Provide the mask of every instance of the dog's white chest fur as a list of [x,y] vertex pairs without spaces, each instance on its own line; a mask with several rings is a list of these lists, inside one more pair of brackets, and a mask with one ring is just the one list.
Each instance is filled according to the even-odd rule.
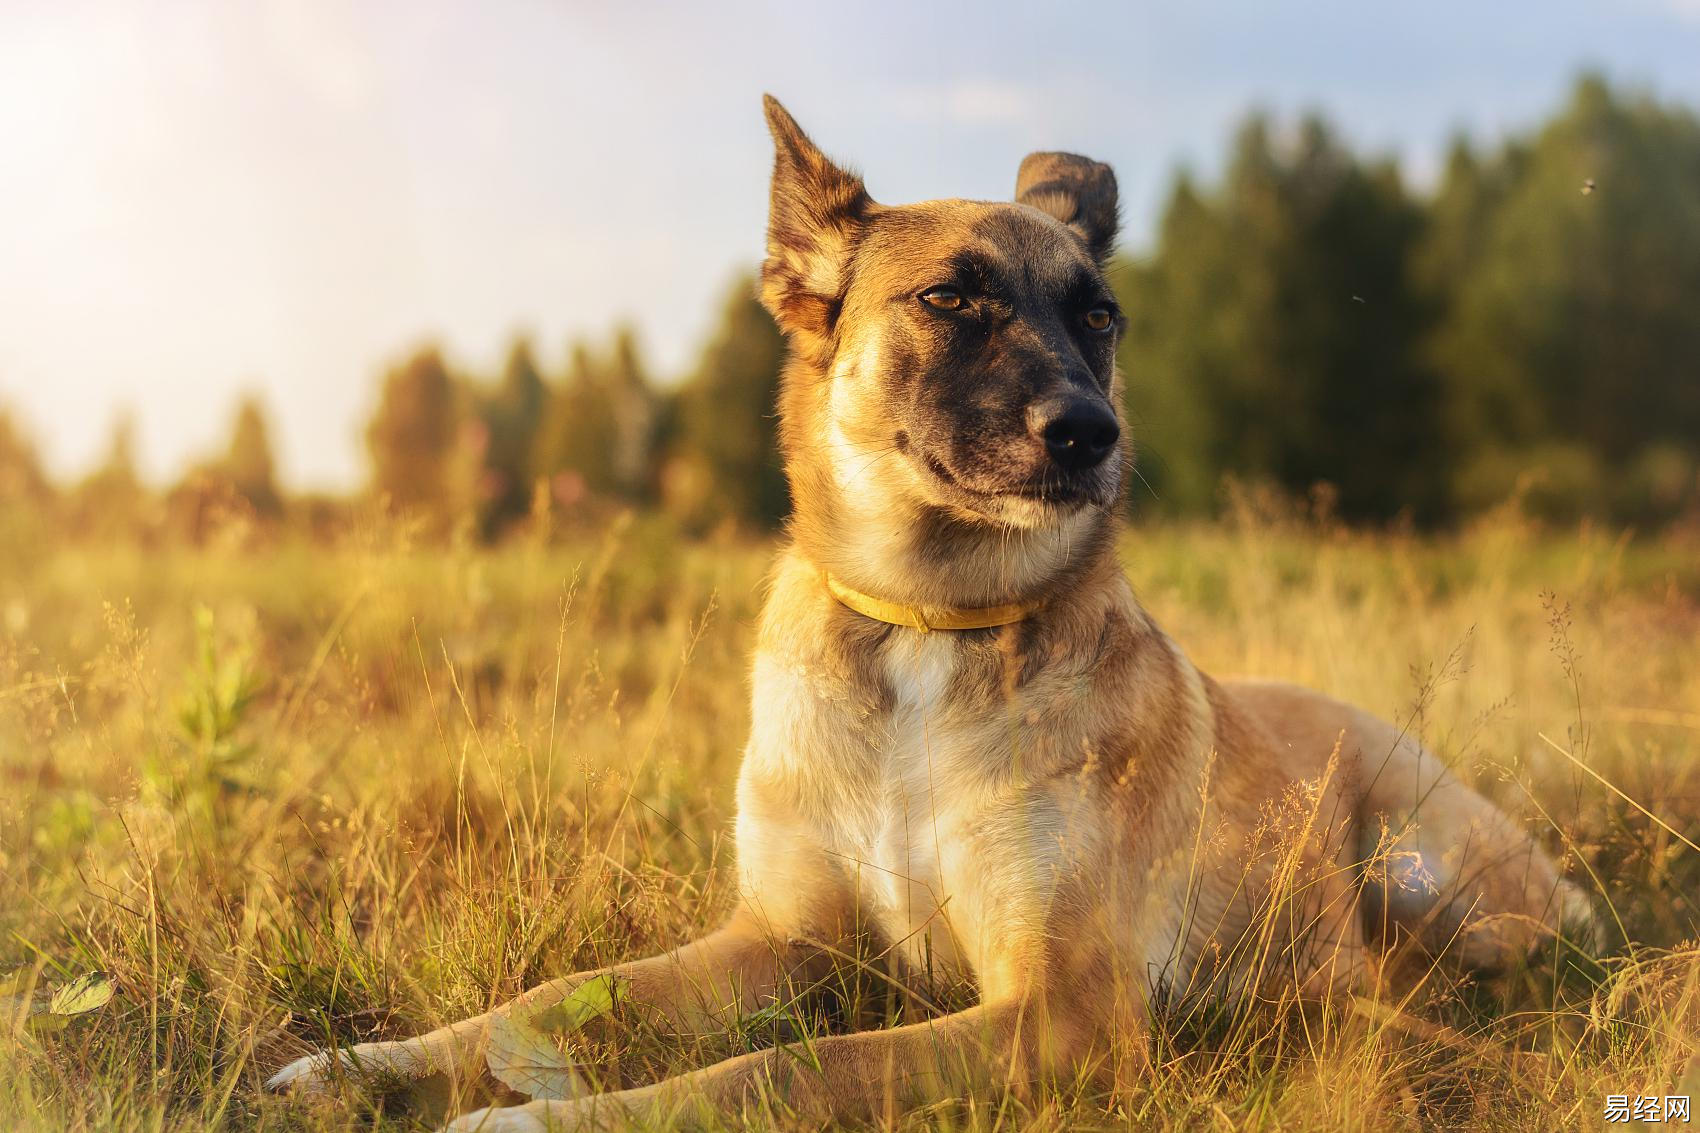
[[943,708],[954,672],[955,644],[950,634],[921,635],[905,631],[886,645],[883,667],[894,698],[881,749],[875,755],[878,782],[872,805],[841,833],[860,865],[860,891],[890,940],[913,963],[923,967],[937,963],[954,966],[963,961],[948,923],[953,860],[960,846],[959,812],[963,801],[951,789],[961,781],[962,744],[974,741],[948,720]]
[[854,691],[829,662],[804,650],[757,654],[752,734],[740,788],[738,853],[746,900],[753,910],[781,910],[806,921],[810,912],[793,904],[823,870],[843,880],[855,925],[871,930],[914,970],[960,971],[985,981],[1000,972],[999,959],[1018,930],[1039,931],[1059,864],[1063,816],[1052,799],[1014,776],[1012,721],[1021,718],[1018,703],[999,710],[964,694],[962,640],[952,632],[922,634],[906,629],[891,634],[871,660],[882,689]]

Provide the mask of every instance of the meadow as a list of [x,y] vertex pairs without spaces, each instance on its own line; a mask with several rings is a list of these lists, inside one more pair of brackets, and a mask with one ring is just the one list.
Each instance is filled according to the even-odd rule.
[[[732,788],[747,724],[747,656],[771,543],[733,535],[687,541],[651,518],[626,516],[593,533],[521,533],[496,548],[428,539],[409,525],[373,515],[320,541],[233,525],[199,544],[43,539],[0,549],[0,1118],[5,1129],[356,1129],[425,1127],[475,1101],[432,1084],[397,1093],[351,1083],[329,1103],[267,1095],[258,1086],[280,1065],[324,1042],[400,1036],[483,1010],[543,978],[661,951],[712,925],[730,903]],[[1531,821],[1594,895],[1607,938],[1598,962],[1563,952],[1492,980],[1433,965],[1401,983],[1315,1012],[1256,1012],[1209,1025],[1159,1020],[1153,1073],[1117,1089],[1058,1083],[1034,1098],[984,1097],[936,1106],[901,1121],[906,1129],[1550,1129],[1600,1126],[1608,1095],[1700,1095],[1700,546],[1694,526],[1643,536],[1591,526],[1547,529],[1506,508],[1451,536],[1356,532],[1312,515],[1247,502],[1221,523],[1130,527],[1121,555],[1143,601],[1207,672],[1277,676],[1315,686],[1409,724],[1473,783]],[[574,1042],[598,1082],[631,1082],[847,1020],[781,1012],[749,1017],[714,1039],[605,1028]],[[784,1097],[717,1118],[726,1128],[788,1126]],[[892,1017],[918,1011],[873,980],[850,1014]]]

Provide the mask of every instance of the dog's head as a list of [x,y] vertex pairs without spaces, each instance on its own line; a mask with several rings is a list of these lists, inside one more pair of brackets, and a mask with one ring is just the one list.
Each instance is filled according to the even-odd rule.
[[787,453],[796,480],[799,462],[821,467],[842,494],[876,508],[928,508],[1003,530],[1057,527],[1086,510],[1105,511],[1119,495],[1125,457],[1114,365],[1115,343],[1123,321],[1103,271],[1116,230],[1116,182],[1109,167],[1071,154],[1035,153],[1021,164],[1013,203],[942,200],[890,208],[873,202],[860,179],[829,161],[774,99],[765,103],[776,150],[762,295],[806,371],[787,379],[813,388],[787,389],[782,409]]

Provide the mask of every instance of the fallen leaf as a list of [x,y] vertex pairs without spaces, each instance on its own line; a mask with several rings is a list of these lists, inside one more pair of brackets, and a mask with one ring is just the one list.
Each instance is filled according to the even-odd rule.
[[583,1095],[586,1091],[574,1065],[546,1034],[518,1011],[495,1014],[491,1019],[487,1034],[486,1062],[491,1074],[505,1085],[534,1099],[569,1100]]
[[113,987],[104,973],[94,972],[85,975],[55,990],[49,1005],[49,1012],[53,1015],[70,1017],[94,1011],[105,1005],[113,997]]
[[530,1024],[544,1031],[559,1034],[574,1033],[591,1020],[608,1015],[613,1011],[617,991],[615,976],[599,975],[583,982],[566,997],[555,1005],[541,1009],[531,1015]]

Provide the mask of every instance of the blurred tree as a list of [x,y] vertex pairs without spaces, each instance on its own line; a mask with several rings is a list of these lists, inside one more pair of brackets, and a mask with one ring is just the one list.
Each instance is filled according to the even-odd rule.
[[[1220,474],[1213,390],[1224,389],[1237,358],[1236,325],[1216,303],[1231,285],[1230,249],[1218,247],[1222,236],[1213,213],[1198,194],[1188,174],[1180,174],[1161,222],[1157,256],[1145,261],[1122,260],[1112,269],[1112,283],[1128,316],[1129,328],[1118,352],[1126,386],[1125,403],[1139,475],[1130,493],[1134,507],[1144,509],[1155,494],[1158,510],[1186,513],[1206,512],[1215,505]],[[1164,324],[1178,312],[1191,312],[1190,334],[1182,335]],[[1190,268],[1178,261],[1189,258]]]
[[539,433],[535,467],[537,474],[548,479],[555,502],[570,509],[589,498],[610,496],[617,491],[614,397],[605,364],[581,341],[569,346],[567,370],[552,396]]
[[[1484,151],[1457,139],[1432,200],[1412,200],[1392,163],[1359,160],[1318,117],[1279,130],[1255,115],[1237,133],[1219,184],[1177,176],[1149,256],[1115,263],[1112,279],[1130,320],[1119,352],[1140,471],[1166,512],[1201,513],[1217,506],[1224,474],[1303,493],[1325,480],[1345,518],[1378,521],[1406,513],[1426,523],[1493,504],[1515,491],[1554,517],[1594,511],[1651,523],[1700,505],[1700,118],[1585,75],[1560,113],[1537,132]],[[766,527],[784,517],[789,499],[776,446],[776,402],[785,344],[745,276],[732,288],[696,367],[665,397],[651,383],[631,328],[619,327],[606,350],[574,346],[563,380],[552,389],[540,376],[528,341],[515,340],[496,383],[475,390],[451,375],[435,348],[422,349],[388,372],[366,434],[374,489],[399,505],[491,538],[528,511],[537,480],[547,479],[555,503],[656,501],[697,528],[728,520]],[[151,498],[135,471],[134,426],[122,418],[102,466],[64,498],[83,529],[137,524]],[[282,510],[263,411],[251,400],[239,409],[228,454],[207,468],[262,516]],[[0,413],[0,502],[52,492],[32,446]]]
[[78,493],[98,510],[112,515],[132,511],[145,494],[137,465],[134,415],[127,410],[118,415],[113,422],[106,453],[99,464],[78,486]]
[[1547,480],[1537,494],[1551,511],[1566,514],[1609,509],[1629,518],[1659,518],[1692,494],[1695,458],[1700,454],[1700,120],[1685,110],[1616,94],[1596,75],[1580,79],[1565,110],[1529,141],[1512,141],[1490,160],[1456,150],[1435,203],[1435,217],[1420,265],[1425,283],[1445,308],[1432,353],[1448,377],[1455,427],[1471,451],[1457,471],[1459,497],[1472,507],[1499,499],[1537,468]]
[[1354,519],[1386,519],[1404,511],[1429,522],[1445,514],[1447,440],[1438,376],[1420,364],[1418,348],[1431,316],[1410,282],[1409,259],[1422,230],[1422,210],[1405,195],[1393,164],[1360,165],[1319,118],[1306,119],[1287,144],[1275,144],[1267,120],[1254,116],[1239,132],[1224,184],[1215,194],[1201,194],[1184,175],[1174,188],[1150,262],[1122,266],[1116,274],[1131,321],[1119,358],[1128,379],[1128,406],[1147,479],[1168,509],[1188,511],[1210,507],[1222,472],[1303,492],[1322,480],[1334,485],[1341,514]]
[[778,523],[789,510],[789,497],[777,444],[777,394],[785,341],[757,298],[754,277],[742,276],[729,291],[718,326],[694,372],[679,389],[668,408],[668,458],[663,489],[669,510],[698,526],[728,518],[765,527]]
[[76,485],[71,494],[69,511],[74,529],[82,533],[105,537],[143,532],[155,517],[148,513],[149,497],[138,472],[134,417],[127,409],[114,419],[106,453],[94,469]]
[[262,405],[258,398],[251,395],[243,398],[236,412],[229,449],[218,469],[236,494],[247,501],[257,515],[274,518],[282,512],[282,498],[276,486],[273,454],[270,441],[270,431]]
[[51,496],[51,486],[42,466],[38,452],[33,442],[7,411],[0,409],[0,504],[37,504]]
[[52,505],[56,493],[43,470],[35,444],[10,413],[0,408],[0,571],[27,563],[32,555],[36,555],[48,531],[56,529]]
[[372,465],[372,488],[398,505],[443,515],[452,487],[448,482],[449,465],[460,434],[456,388],[436,348],[426,347],[384,376],[378,408],[367,427],[366,438]]
[[479,514],[480,530],[485,539],[493,538],[509,523],[526,515],[530,507],[535,444],[548,393],[535,365],[529,340],[521,337],[511,345],[498,386],[481,401],[480,414],[485,426]]
[[629,325],[622,325],[616,330],[609,370],[608,387],[613,416],[613,450],[611,457],[613,477],[619,493],[627,499],[646,502],[654,499],[657,479],[656,458],[656,432],[659,414],[659,400],[641,358],[634,329]]
[[283,501],[276,485],[268,428],[261,403],[255,396],[246,396],[239,402],[233,421],[230,444],[225,454],[194,466],[166,493],[165,516],[176,534],[198,545],[218,533],[251,535],[254,519],[273,520],[283,515]]
[[644,504],[654,499],[656,480],[656,436],[659,398],[644,366],[632,327],[620,326],[606,355],[594,352],[582,343],[571,346],[567,371],[553,399],[539,439],[538,474],[549,478],[557,502],[568,507],[585,498],[615,499]]

